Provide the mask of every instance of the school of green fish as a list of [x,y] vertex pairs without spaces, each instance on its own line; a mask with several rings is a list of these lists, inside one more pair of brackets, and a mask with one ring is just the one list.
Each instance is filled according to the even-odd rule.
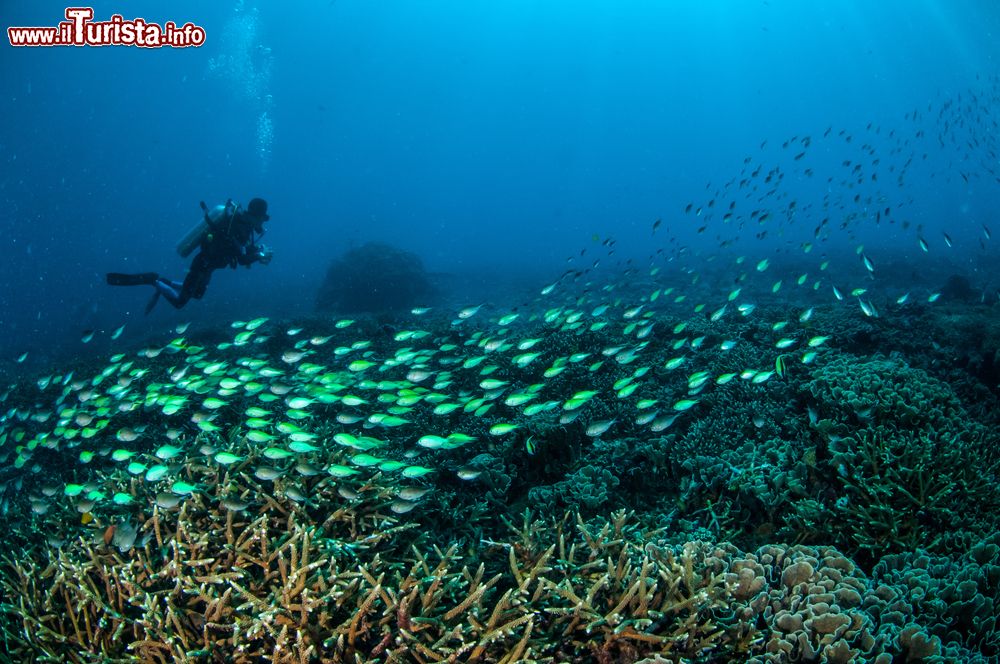
[[[528,455],[534,454],[533,422],[545,417],[566,426],[578,423],[588,437],[612,436],[625,427],[659,433],[699,405],[703,394],[737,380],[757,386],[784,375],[789,361],[814,362],[829,338],[806,327],[807,315],[773,324],[776,354],[767,366],[729,366],[724,372],[705,369],[698,357],[709,344],[728,354],[741,342],[713,334],[728,305],[703,318],[706,305],[695,305],[692,320],[667,323],[654,306],[675,289],[656,289],[636,303],[613,298],[590,307],[582,296],[577,307],[557,306],[531,314],[501,313],[474,330],[464,327],[481,312],[482,305],[461,309],[443,332],[413,327],[376,340],[352,333],[354,320],[335,321],[331,334],[311,336],[300,327],[278,330],[265,318],[233,323],[233,339],[208,348],[178,336],[162,346],[115,354],[95,375],[55,374],[37,379],[36,407],[15,406],[3,413],[0,445],[7,464],[34,475],[47,469],[35,459],[40,449],[72,454],[76,479],[60,484],[41,482],[30,496],[32,510],[43,515],[54,500],[68,499],[82,515],[132,505],[142,484],[160,508],[171,509],[200,489],[190,468],[249,473],[262,482],[280,481],[284,495],[297,502],[309,499],[306,479],[318,476],[341,482],[340,494],[351,497],[351,479],[379,472],[399,478],[399,498],[390,507],[401,514],[425,493],[414,481],[441,470],[437,459],[487,437],[519,439]],[[554,350],[586,334],[600,333],[615,342],[600,349]],[[614,417],[595,415],[588,407],[594,400],[618,403]],[[454,470],[460,480],[476,481],[480,469],[463,465]],[[247,509],[246,495],[223,499],[226,509]],[[664,391],[666,375],[685,374],[677,390]],[[276,358],[267,351],[277,338],[283,347]],[[736,315],[749,317],[754,307],[745,303]],[[414,323],[429,310],[415,309]],[[87,473],[98,466],[111,472]]]
[[[231,340],[204,346],[181,324],[162,345],[116,352],[99,369],[45,375],[29,387],[11,384],[0,397],[0,479],[4,487],[3,510],[24,488],[32,511],[39,516],[66,501],[85,519],[126,510],[145,501],[170,510],[201,490],[207,477],[225,483],[240,475],[273,485],[290,500],[307,505],[319,482],[334,484],[345,501],[356,497],[356,488],[377,472],[396,479],[399,488],[389,509],[401,515],[415,508],[443,473],[474,486],[484,470],[471,462],[477,452],[498,441],[516,444],[526,457],[539,457],[546,442],[540,424],[573,427],[593,439],[658,434],[685,417],[710,416],[713,394],[741,386],[762,390],[800,366],[820,362],[837,340],[828,316],[875,318],[910,307],[935,305],[941,292],[879,284],[878,250],[855,242],[848,261],[834,251],[813,258],[814,247],[829,240],[838,217],[841,236],[851,237],[866,224],[894,224],[905,204],[887,205],[888,196],[871,189],[885,165],[868,142],[859,141],[867,162],[844,159],[839,187],[830,187],[820,204],[799,206],[782,183],[787,172],[746,157],[741,174],[721,187],[704,204],[689,202],[668,226],[696,223],[698,235],[710,228],[719,231],[719,253],[693,252],[671,236],[641,269],[630,259],[603,280],[596,268],[615,253],[615,239],[594,237],[607,254],[585,268],[571,268],[518,305],[478,304],[462,308],[416,307],[390,333],[361,319],[315,320],[289,327],[263,317],[232,323]],[[735,250],[752,227],[756,239],[789,233],[806,218],[819,219],[810,238],[797,244],[795,253],[772,247],[761,255]],[[826,140],[852,146],[853,136],[827,129],[820,138],[795,136],[781,144],[798,165],[814,142]],[[915,158],[917,140],[888,133],[905,162],[889,168],[899,184]],[[232,482],[233,492],[220,500],[223,509],[243,511],[255,503],[243,484]],[[922,255],[933,250],[922,229],[900,221]],[[958,140],[947,120],[957,110],[947,104],[940,110],[941,142]],[[42,450],[72,461],[56,469],[44,464]],[[108,336],[119,344],[127,343],[124,324]],[[982,223],[980,245],[985,248],[992,232]],[[86,329],[80,341],[90,344],[96,332]],[[663,235],[659,218],[652,225],[652,236]],[[870,124],[865,131],[874,138],[882,129]],[[944,233],[944,248],[953,248],[952,237]],[[797,176],[813,178],[810,166]]]

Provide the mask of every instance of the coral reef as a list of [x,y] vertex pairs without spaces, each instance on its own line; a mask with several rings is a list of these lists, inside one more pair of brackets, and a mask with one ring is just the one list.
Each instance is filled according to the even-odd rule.
[[909,617],[933,638],[947,644],[951,661],[974,661],[978,656],[995,660],[1000,654],[1000,632],[998,622],[1000,602],[1000,536],[995,533],[973,545],[969,552],[957,560],[928,554],[920,551],[888,556],[881,559],[872,575],[882,583],[887,595],[892,597],[888,610],[897,622]]
[[[976,662],[996,659],[1000,585],[999,410],[990,390],[950,358],[963,341],[955,325],[935,349],[878,320],[858,322],[817,311],[797,337],[755,320],[712,329],[705,316],[679,320],[628,307],[621,331],[565,305],[526,320],[508,312],[496,322],[429,315],[399,326],[360,320],[246,321],[54,373],[9,385],[0,400],[9,405],[0,422],[0,504],[11,526],[0,564],[0,639],[15,661],[288,662],[639,662]],[[882,347],[891,335],[906,354]]]
[[[866,556],[924,549],[941,552],[965,550],[969,543],[997,529],[1000,500],[993,488],[1000,465],[993,432],[969,416],[949,385],[898,360],[837,358],[817,370],[806,387],[816,399],[816,429],[825,443],[818,466],[836,499],[799,515],[800,522],[824,523],[823,527],[838,545]],[[977,459],[976,467],[967,460]]]
[[423,307],[434,294],[434,288],[419,256],[384,243],[370,242],[346,252],[343,256],[331,263],[317,296],[318,309],[352,313],[361,312],[381,312],[398,311],[419,305]]
[[975,290],[971,285],[967,277],[953,273],[947,280],[940,291],[942,297],[948,300],[970,302],[977,301],[980,297],[980,293]]
[[886,558],[870,579],[836,549],[770,545],[745,553],[731,545],[696,541],[670,546],[628,512],[590,523],[571,515],[545,522],[526,513],[502,540],[485,540],[467,554],[414,541],[414,524],[402,524],[377,509],[382,490],[372,482],[362,500],[337,510],[321,526],[307,526],[298,508],[277,498],[262,514],[215,514],[196,498],[173,512],[155,509],[139,527],[141,543],[124,551],[113,545],[114,533],[97,530],[59,548],[36,548],[5,556],[0,576],[5,594],[4,612],[6,651],[24,661],[39,659],[77,662],[137,658],[143,661],[412,662],[453,661],[511,662],[528,660],[617,662],[656,661],[832,662],[977,661],[996,652],[997,544],[983,541],[956,568],[922,555]]

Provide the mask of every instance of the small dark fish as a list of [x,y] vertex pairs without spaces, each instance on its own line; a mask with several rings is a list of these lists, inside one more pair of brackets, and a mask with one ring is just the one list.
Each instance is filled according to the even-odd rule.
[[122,553],[126,553],[133,548],[137,535],[137,529],[131,522],[124,522],[117,525],[112,534],[111,543]]
[[229,497],[222,500],[223,506],[228,510],[236,512],[240,512],[245,510],[249,507],[249,503],[243,501],[236,498]]

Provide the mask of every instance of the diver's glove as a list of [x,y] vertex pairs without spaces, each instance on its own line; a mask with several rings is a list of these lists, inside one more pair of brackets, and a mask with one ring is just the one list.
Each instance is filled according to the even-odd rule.
[[258,261],[265,265],[270,263],[273,256],[273,253],[270,248],[265,245],[261,245],[258,251]]

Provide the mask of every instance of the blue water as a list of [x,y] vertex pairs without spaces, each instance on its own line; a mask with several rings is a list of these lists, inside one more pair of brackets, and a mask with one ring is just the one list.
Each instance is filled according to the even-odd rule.
[[[692,661],[862,661],[997,661],[1000,352],[997,195],[1000,190],[1000,5],[969,0],[725,0],[341,0],[158,2],[98,3],[95,14],[203,26],[206,44],[186,49],[0,47],[0,511],[9,551],[0,556],[0,658],[190,660],[401,661],[415,643],[479,661],[633,661],[652,652]],[[256,198],[269,201],[271,264],[215,272],[204,299],[144,312],[152,289],[107,286],[106,272],[152,272],[180,280],[188,267],[174,246],[202,217],[201,206]],[[391,284],[399,291],[425,277],[435,288],[392,312],[317,308],[317,294],[333,261],[374,241],[418,256],[427,270]],[[3,27],[57,25],[64,4],[7,0],[0,11]],[[377,283],[370,304],[388,301],[384,280],[395,266],[354,265],[333,284]]]
[[[985,289],[996,276],[982,271],[996,251],[984,236],[1000,185],[983,167],[995,162],[998,9],[981,2],[940,0],[869,2],[535,2],[319,0],[290,3],[98,3],[98,20],[117,12],[159,23],[191,21],[206,28],[206,45],[189,49],[83,48],[15,49],[5,45],[0,63],[0,227],[5,249],[0,267],[0,354],[7,362],[29,350],[29,364],[80,353],[80,330],[94,328],[100,338],[123,323],[133,341],[183,322],[312,313],[316,289],[331,259],[368,240],[385,240],[419,255],[431,271],[469,277],[485,291],[499,277],[549,284],[583,248],[599,254],[594,238],[615,238],[615,252],[604,267],[633,258],[643,266],[658,247],[670,255],[680,246],[706,261],[726,238],[753,260],[799,250],[823,217],[831,227],[809,259],[814,270],[822,255],[852,254],[859,243],[879,267],[889,259],[924,260],[917,245],[918,224],[940,259],[944,227],[954,242],[948,265]],[[180,278],[186,267],[173,245],[200,217],[198,202],[247,201],[254,195],[270,201],[272,221],[265,240],[276,252],[271,266],[216,274],[206,299],[178,312],[163,305],[146,318],[144,289],[110,289],[103,281],[105,271],[152,271]],[[777,211],[796,199],[798,213],[760,240],[756,228],[720,225],[721,210],[697,220],[683,208],[737,200],[743,214],[752,209],[744,192],[724,191],[749,158],[765,172],[777,166],[785,175],[767,203]],[[57,24],[65,5],[20,1],[3,3],[4,26]],[[848,190],[842,163],[847,159],[880,176]],[[809,135],[813,141],[801,162],[782,142]],[[890,206],[894,223],[873,223],[874,210]],[[915,159],[900,183],[899,170],[911,156]]]

